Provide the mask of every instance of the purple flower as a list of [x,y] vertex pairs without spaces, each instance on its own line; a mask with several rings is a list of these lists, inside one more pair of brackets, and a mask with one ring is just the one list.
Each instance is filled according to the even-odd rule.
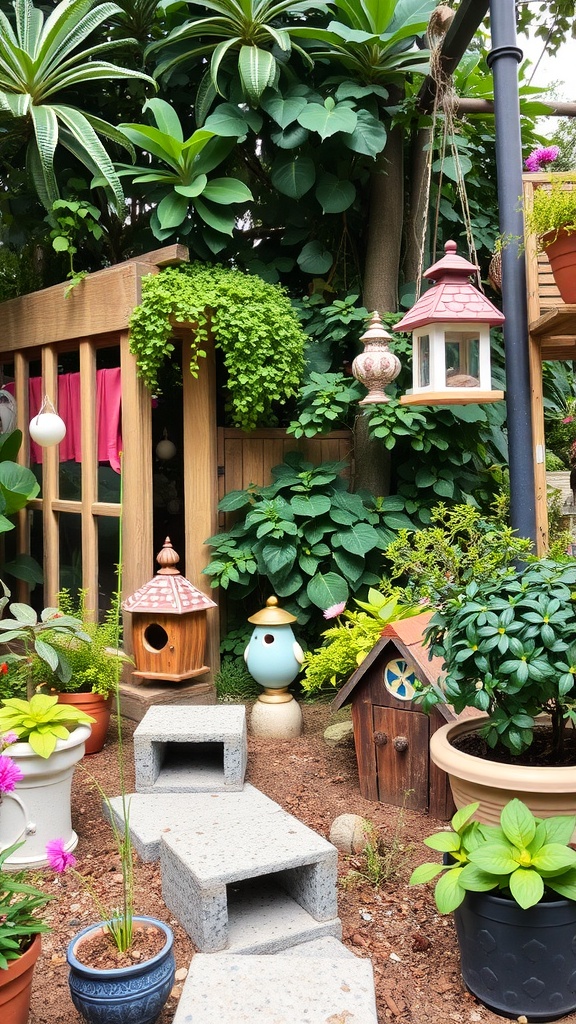
[[326,609],[323,613],[324,618],[328,620],[338,617],[345,610],[346,602],[344,601],[331,606]]
[[536,172],[544,168],[558,157],[559,151],[559,146],[549,146],[547,147],[537,147],[528,157],[525,161],[525,169],[530,172]]
[[46,844],[46,854],[50,867],[58,873],[62,873],[69,867],[73,868],[76,864],[77,860],[73,854],[65,850],[64,845],[64,840],[60,838],[51,841]]
[[18,736],[15,731],[11,731],[0,737],[0,751],[18,741]]
[[18,765],[9,757],[5,755],[0,755],[0,793],[7,793],[13,791],[17,782],[24,778],[24,774]]

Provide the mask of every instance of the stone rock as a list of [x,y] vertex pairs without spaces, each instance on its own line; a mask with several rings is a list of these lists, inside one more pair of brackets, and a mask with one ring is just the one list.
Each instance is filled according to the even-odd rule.
[[334,747],[346,744],[353,739],[353,725],[351,721],[344,721],[346,722],[337,723],[328,727],[324,733],[324,741],[330,746]]
[[334,820],[330,832],[330,841],[339,851],[349,854],[362,852],[370,836],[370,825],[365,819],[358,815],[352,814],[343,814]]

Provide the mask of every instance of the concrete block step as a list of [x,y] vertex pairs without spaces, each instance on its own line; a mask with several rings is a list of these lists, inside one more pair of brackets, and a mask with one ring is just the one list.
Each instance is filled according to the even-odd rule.
[[210,955],[199,953],[194,956],[172,1024],[292,1024],[377,1024],[372,964],[368,961],[336,955],[332,958],[311,956],[304,945],[302,956],[294,949],[292,955],[258,956]]
[[191,706],[185,705],[151,706],[134,732],[134,746],[136,790],[143,793],[158,792],[194,792],[239,791],[243,787],[247,761],[247,732],[244,705]]
[[[203,822],[203,828],[212,829],[223,819],[237,823],[250,821],[258,812],[258,808],[268,805],[270,799],[248,783],[241,792],[220,791],[215,793],[182,793],[150,794],[134,793],[128,795],[130,831],[134,848],[144,862],[159,860],[162,836],[178,830],[184,825],[188,827],[198,820]],[[109,799],[114,819],[118,825],[122,820],[122,801],[120,796]],[[106,803],[103,808],[106,817],[111,817]]]
[[[208,819],[203,818],[191,794],[186,820],[181,820],[177,828],[162,834],[161,857],[162,894],[166,904],[179,920],[200,951],[209,952],[230,948],[235,941],[242,950],[272,952],[314,935],[316,921],[329,925],[322,933],[340,935],[340,923],[337,917],[336,883],[337,877],[337,851],[333,845],[267,798],[255,802],[249,815],[239,815],[237,808],[227,813],[227,805],[219,805],[219,815],[212,809]],[[306,913],[306,922],[292,924],[297,909]],[[271,932],[264,942],[257,937],[270,926]]]

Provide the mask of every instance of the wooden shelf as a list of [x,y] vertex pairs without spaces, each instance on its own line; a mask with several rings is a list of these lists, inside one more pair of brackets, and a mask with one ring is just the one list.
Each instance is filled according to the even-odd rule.
[[549,360],[576,359],[576,304],[560,304],[554,308],[548,310],[530,324],[529,330],[532,337],[539,341],[542,359]]

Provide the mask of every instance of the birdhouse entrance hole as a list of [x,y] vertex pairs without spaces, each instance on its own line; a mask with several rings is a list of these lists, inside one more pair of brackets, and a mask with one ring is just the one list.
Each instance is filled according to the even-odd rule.
[[165,629],[157,623],[151,623],[145,630],[143,636],[144,644],[148,650],[157,652],[163,650],[167,645],[169,637]]

